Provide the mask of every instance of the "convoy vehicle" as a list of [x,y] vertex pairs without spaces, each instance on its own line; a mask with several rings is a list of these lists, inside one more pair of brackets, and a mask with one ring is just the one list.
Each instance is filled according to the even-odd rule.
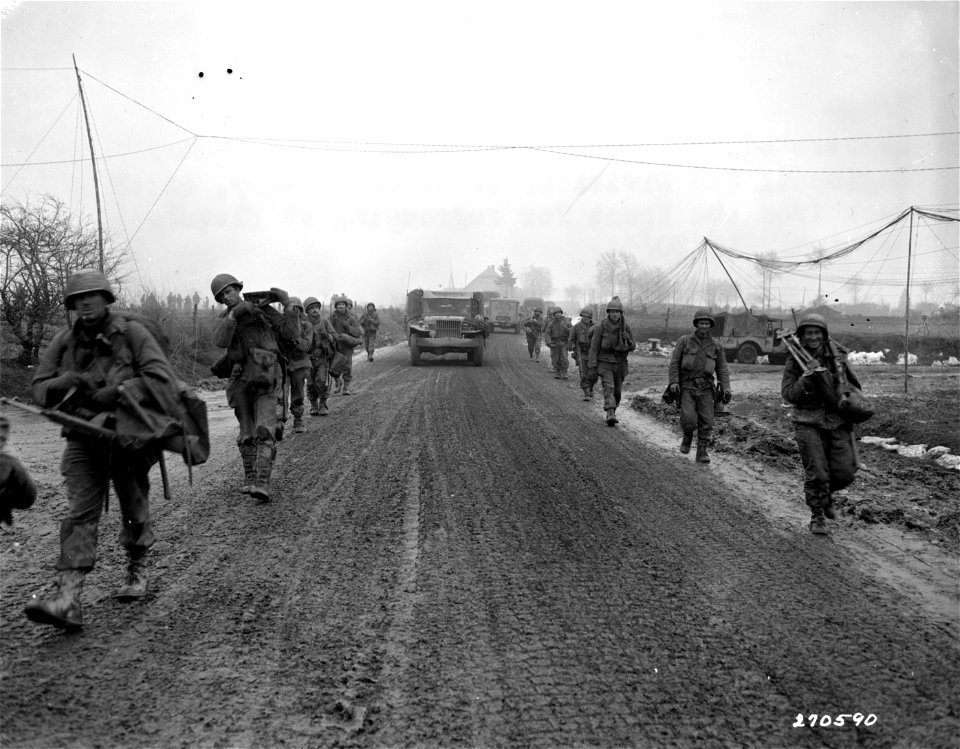
[[439,356],[449,353],[465,353],[468,360],[476,366],[483,366],[485,340],[490,331],[483,317],[483,292],[435,291],[416,289],[407,294],[406,320],[411,366],[418,366],[424,353]]
[[492,325],[494,331],[498,329],[508,329],[517,334],[520,330],[520,300],[505,298],[491,298],[484,303],[484,312],[489,324]]
[[521,322],[533,314],[534,309],[540,309],[545,315],[547,304],[543,298],[527,297],[522,300],[519,311],[521,320]]
[[760,356],[767,356],[770,364],[779,365],[785,364],[789,353],[785,343],[776,333],[783,327],[782,319],[773,318],[763,314],[756,315],[749,312],[731,313],[727,311],[714,314],[716,325],[712,332],[713,336],[723,347],[727,360],[747,364],[755,364]]

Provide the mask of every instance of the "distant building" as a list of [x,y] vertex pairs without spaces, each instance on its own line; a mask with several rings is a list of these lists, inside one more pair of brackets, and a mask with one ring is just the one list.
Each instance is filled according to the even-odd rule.
[[460,290],[472,292],[477,291],[497,292],[502,295],[503,291],[500,275],[496,271],[494,265],[489,265],[486,269]]

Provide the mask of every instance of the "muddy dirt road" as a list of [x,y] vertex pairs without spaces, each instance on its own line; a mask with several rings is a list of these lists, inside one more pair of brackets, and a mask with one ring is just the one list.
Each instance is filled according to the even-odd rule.
[[[62,494],[48,467],[62,449],[54,427],[15,422],[21,453],[41,480],[41,499],[2,540],[2,747],[41,747],[727,746],[736,747],[954,746],[958,730],[958,648],[953,570],[941,571],[938,586],[886,563],[848,534],[812,537],[799,510],[775,507],[780,495],[734,461],[701,466],[675,453],[674,439],[645,417],[625,413],[618,428],[605,427],[599,403],[580,401],[575,380],[557,381],[528,357],[520,336],[493,335],[482,368],[453,355],[412,368],[405,344],[381,351],[373,364],[357,361],[354,395],[333,398],[330,417],[308,419],[308,433],[287,435],[277,461],[274,502],[261,506],[238,494],[241,474],[232,418],[218,393],[211,403],[215,453],[187,487],[184,467],[171,465],[175,501],[153,500],[159,540],[152,555],[151,593],[140,603],[122,604],[111,598],[123,570],[113,509],[101,525],[99,562],[84,590],[85,629],[69,635],[28,622],[20,611],[27,597],[46,591],[55,558]],[[819,726],[825,714],[845,725]]]

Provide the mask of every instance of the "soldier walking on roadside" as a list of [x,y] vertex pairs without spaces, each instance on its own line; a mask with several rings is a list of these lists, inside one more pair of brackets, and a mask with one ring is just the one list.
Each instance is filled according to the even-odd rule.
[[308,385],[308,395],[311,405],[310,416],[326,416],[330,413],[327,405],[328,387],[328,366],[336,350],[336,333],[330,321],[322,316],[322,303],[316,297],[307,297],[305,304],[311,327],[311,344],[309,356],[311,365],[310,377]]
[[562,307],[553,307],[553,316],[544,324],[543,335],[551,352],[551,363],[554,373],[554,378],[561,379],[567,379],[567,373],[569,365],[567,353],[567,347],[570,336],[570,322],[564,317]]
[[374,360],[375,343],[377,334],[380,324],[379,316],[374,303],[370,302],[366,304],[365,311],[358,320],[363,332],[363,345],[368,357],[369,363]]
[[[30,601],[24,612],[33,621],[71,631],[82,628],[81,591],[84,579],[95,567],[99,524],[112,482],[121,510],[120,544],[127,550],[128,563],[125,583],[115,595],[121,601],[139,600],[147,591],[146,551],[155,543],[149,504],[149,471],[159,458],[157,448],[121,448],[114,440],[92,437],[75,427],[65,426],[61,433],[67,440],[61,464],[68,497],[67,515],[60,524],[60,555],[55,565],[60,573],[55,597]],[[85,268],[67,277],[64,304],[78,314],[74,325],[56,336],[45,351],[33,379],[33,398],[40,407],[62,410],[112,430],[124,383],[134,378],[149,379],[156,388],[175,394],[175,375],[157,340],[140,323],[119,317],[108,308],[115,300],[108,278],[100,271]]]
[[781,385],[781,394],[784,400],[792,405],[789,417],[794,424],[795,435],[804,471],[805,500],[811,511],[810,531],[823,536],[829,533],[825,519],[836,519],[832,494],[852,484],[858,467],[853,426],[837,409],[836,387],[840,367],[845,367],[846,380],[859,389],[860,382],[846,361],[837,361],[830,350],[828,326],[822,316],[812,313],[800,319],[796,334],[805,351],[815,360],[816,368],[805,368],[792,357],[785,364]]
[[276,451],[277,429],[277,405],[282,379],[279,359],[279,338],[292,344],[299,336],[300,317],[298,311],[291,307],[289,297],[283,289],[271,288],[270,293],[285,307],[282,314],[265,302],[257,305],[241,298],[242,282],[227,273],[216,275],[211,284],[211,290],[217,302],[226,305],[217,322],[214,333],[214,345],[226,349],[232,368],[227,391],[227,402],[234,410],[239,423],[238,447],[244,467],[245,481],[241,491],[264,503],[270,499],[270,480]]
[[542,315],[542,309],[535,308],[531,316],[523,321],[522,326],[525,331],[529,356],[532,359],[539,362],[541,347],[543,326],[545,322]]
[[297,312],[300,334],[292,343],[281,337],[277,339],[286,362],[286,368],[290,391],[290,411],[294,418],[293,429],[294,433],[301,433],[305,431],[303,420],[306,384],[310,377],[311,367],[310,352],[313,344],[312,323],[304,310],[302,301],[297,297],[289,297],[289,307]]
[[13,526],[12,509],[28,509],[34,504],[36,497],[36,486],[29,473],[14,454],[9,451],[8,446],[10,425],[7,417],[0,415],[0,527],[9,528]]
[[595,380],[591,380],[588,375],[589,369],[590,331],[593,327],[592,310],[586,307],[580,311],[580,320],[571,328],[568,344],[568,348],[578,368],[580,376],[580,387],[583,393],[583,400],[587,401],[593,399]]
[[623,316],[623,307],[619,297],[614,296],[607,305],[605,318],[592,328],[588,365],[590,378],[599,378],[603,385],[604,405],[607,426],[613,426],[618,423],[615,413],[621,399],[623,381],[628,373],[627,355],[637,348],[632,333]]
[[346,358],[347,362],[340,376],[337,389],[343,396],[350,395],[349,388],[352,378],[352,363],[355,347],[361,343],[362,333],[358,319],[347,307],[352,306],[347,298],[340,296],[335,302],[335,308],[330,317],[331,324],[334,328],[338,351]]
[[[686,454],[690,452],[694,428],[697,428],[697,441],[696,462],[709,463],[710,459],[707,449],[712,443],[716,399],[728,404],[732,396],[729,378],[729,371],[722,346],[712,337],[711,330],[715,324],[715,319],[708,309],[700,309],[695,313],[693,321],[695,333],[681,337],[674,350],[669,367],[669,388],[671,393],[679,398],[683,436],[679,452]],[[715,392],[714,375],[720,382]]]

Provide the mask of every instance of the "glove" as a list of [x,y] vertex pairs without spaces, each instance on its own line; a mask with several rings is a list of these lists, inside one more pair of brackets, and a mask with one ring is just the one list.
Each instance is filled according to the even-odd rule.
[[115,408],[119,402],[120,396],[119,386],[106,386],[95,391],[90,397],[90,401],[95,404],[100,408],[106,410],[111,410]]
[[289,294],[285,290],[275,287],[271,287],[270,291],[278,300],[285,308],[289,303]]
[[244,300],[240,302],[232,308],[233,317],[238,320],[247,315],[252,313],[254,309],[253,305],[249,302]]
[[731,402],[732,398],[732,391],[724,389],[721,394],[721,399],[722,403],[727,404]]
[[94,389],[98,386],[93,376],[86,373],[82,373],[74,371],[67,371],[49,381],[48,389],[53,392],[60,393],[61,397],[66,395],[73,387],[79,392],[83,392]]
[[589,379],[594,380],[598,379],[598,369],[594,367],[590,367],[587,371],[587,375]]
[[674,396],[678,396],[680,393],[680,387],[678,383],[671,383],[669,386],[669,390]]

